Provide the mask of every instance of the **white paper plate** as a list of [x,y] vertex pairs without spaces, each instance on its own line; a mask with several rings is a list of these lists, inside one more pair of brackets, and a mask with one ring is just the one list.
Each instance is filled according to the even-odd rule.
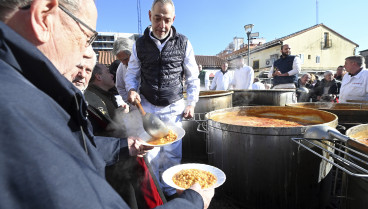
[[[167,125],[168,129],[170,129],[174,131],[177,135],[178,136],[177,139],[171,142],[161,145],[153,145],[148,143],[144,143],[144,145],[148,146],[159,147],[168,145],[173,143],[183,138],[185,134],[185,130],[183,128],[173,125],[169,124],[171,125]],[[146,132],[143,132],[143,133],[139,135],[139,138],[146,142],[150,140],[151,140],[152,137]]]
[[162,177],[165,183],[172,187],[180,190],[184,190],[184,188],[182,188],[177,185],[173,182],[172,177],[178,172],[184,169],[198,169],[211,172],[213,174],[217,177],[217,181],[214,185],[207,189],[216,188],[220,186],[225,182],[226,178],[226,176],[224,172],[216,167],[204,164],[190,163],[187,164],[180,164],[172,167],[168,169],[163,173]]

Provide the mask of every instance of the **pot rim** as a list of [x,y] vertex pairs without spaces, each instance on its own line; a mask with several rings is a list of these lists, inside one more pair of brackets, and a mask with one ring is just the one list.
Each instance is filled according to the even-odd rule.
[[[268,135],[291,135],[293,136],[304,133],[307,127],[322,125],[326,125],[335,128],[338,124],[338,119],[337,115],[327,111],[308,108],[312,110],[310,111],[322,112],[327,115],[334,117],[334,119],[330,121],[324,123],[312,125],[292,127],[268,127],[246,126],[228,124],[212,120],[213,119],[208,119],[209,114],[213,114],[217,112],[225,112],[228,110],[232,110],[246,108],[271,108],[276,109],[280,108],[284,108],[287,106],[237,106],[239,107],[226,108],[213,111],[209,112],[205,114],[205,120],[207,121],[207,125],[218,129],[225,130],[230,132],[245,133],[257,134]],[[294,108],[299,109],[298,107],[286,107],[289,108]]]

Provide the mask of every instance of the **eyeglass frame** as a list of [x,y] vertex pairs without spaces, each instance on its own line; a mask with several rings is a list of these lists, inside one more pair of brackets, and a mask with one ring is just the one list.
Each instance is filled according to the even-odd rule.
[[68,10],[62,5],[60,4],[59,3],[58,7],[74,20],[82,25],[92,32],[93,32],[93,34],[89,39],[87,42],[88,43],[87,46],[91,45],[94,42],[98,35],[98,32],[93,29],[81,20],[75,16]]

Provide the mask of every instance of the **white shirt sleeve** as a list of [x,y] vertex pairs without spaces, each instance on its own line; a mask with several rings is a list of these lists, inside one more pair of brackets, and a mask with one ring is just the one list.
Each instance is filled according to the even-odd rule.
[[129,90],[133,88],[137,90],[138,92],[138,89],[137,89],[139,85],[140,77],[141,70],[140,69],[141,64],[140,61],[137,56],[136,48],[136,44],[134,43],[132,51],[128,65],[128,67],[125,78],[125,83],[126,91],[129,92]]
[[249,72],[248,70],[248,75],[245,77],[249,79],[248,80],[245,86],[245,89],[252,89],[252,85],[254,80],[254,71],[252,67],[248,66]]
[[195,106],[199,98],[200,80],[198,77],[199,73],[197,64],[195,60],[194,51],[191,44],[188,39],[187,44],[186,51],[186,55],[184,59],[184,72],[186,80],[187,101],[187,105],[190,105]]
[[209,72],[206,72],[205,77],[205,89],[208,90],[209,90],[210,84],[209,76]]
[[297,74],[301,72],[301,60],[297,55],[294,59],[293,64],[293,66],[292,70],[291,70],[288,72],[289,76]]
[[270,70],[268,74],[268,78],[272,78],[273,70],[274,70],[274,66],[272,65]]
[[218,74],[218,72],[216,72],[214,78],[213,77],[212,83],[210,89],[211,90],[215,90],[216,89]]
[[120,63],[117,69],[116,76],[116,87],[119,94],[126,103],[127,101],[128,95],[125,86],[125,81],[126,70],[127,70],[125,65],[121,63]]

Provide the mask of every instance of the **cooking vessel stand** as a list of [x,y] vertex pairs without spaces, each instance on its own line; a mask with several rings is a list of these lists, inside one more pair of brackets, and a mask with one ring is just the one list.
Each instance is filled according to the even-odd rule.
[[[330,163],[348,174],[356,177],[365,178],[368,180],[368,171],[350,160],[343,157],[346,156],[357,161],[366,165],[368,165],[368,155],[364,154],[346,146],[345,143],[338,142],[330,140],[327,140],[334,143],[334,146],[326,143],[322,140],[314,140],[302,138],[291,138],[292,141],[298,144],[311,152],[324,160],[328,161]],[[315,146],[323,151],[327,152],[334,160],[334,161],[328,159],[322,155],[314,151],[307,146],[307,144]],[[332,152],[319,144],[322,143],[332,149]],[[315,142],[318,141],[318,143]]]
[[[332,193],[334,197],[338,198],[347,199],[346,194],[337,194],[337,183],[341,183],[339,184],[343,186],[343,182],[337,182],[337,178],[339,174],[339,170],[349,175],[354,176],[368,182],[368,170],[358,165],[350,159],[352,159],[357,162],[364,165],[368,165],[368,155],[357,151],[349,147],[347,147],[345,142],[330,140],[316,140],[301,138],[291,138],[291,140],[320,158],[330,163],[336,167],[335,179]],[[310,144],[316,147],[320,150],[329,154],[333,159],[333,161],[327,158],[316,151],[312,150]],[[331,149],[330,151],[325,147],[321,146],[320,142]],[[326,143],[326,141],[332,142],[333,145]]]

